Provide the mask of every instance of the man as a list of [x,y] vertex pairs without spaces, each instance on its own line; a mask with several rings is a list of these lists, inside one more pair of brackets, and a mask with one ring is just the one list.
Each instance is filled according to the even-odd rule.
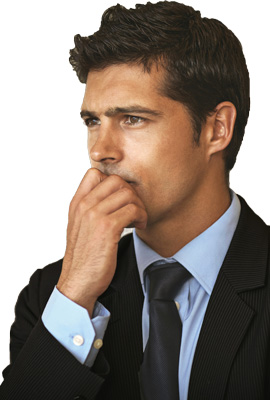
[[[11,364],[3,371],[4,381],[0,390],[1,399],[215,399],[266,399],[270,398],[269,295],[268,228],[252,211],[243,199],[229,190],[229,172],[233,167],[242,141],[249,112],[249,78],[240,42],[220,21],[203,18],[191,8],[175,2],[159,2],[127,10],[118,5],[106,11],[99,31],[87,38],[76,36],[70,60],[81,82],[86,83],[81,115],[88,129],[88,149],[92,167],[85,175],[70,205],[66,250],[64,259],[35,272],[29,284],[20,294],[16,308],[16,318],[11,331]],[[173,308],[153,322],[154,282],[157,273],[165,272],[161,292],[166,287],[171,268],[186,275],[182,284],[180,278],[174,279],[175,292],[171,299],[158,298],[159,304],[169,303]],[[175,313],[178,333],[168,328],[167,315]],[[120,238],[125,227],[135,227],[133,234]],[[155,356],[162,356],[161,366]],[[163,332],[167,337],[167,343],[163,341]],[[157,346],[157,336],[163,345]]]

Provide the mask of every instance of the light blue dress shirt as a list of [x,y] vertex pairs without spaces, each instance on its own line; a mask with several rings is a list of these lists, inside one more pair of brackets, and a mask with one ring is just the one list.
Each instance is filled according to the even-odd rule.
[[[207,305],[221,266],[227,252],[238,222],[241,208],[239,198],[231,191],[232,201],[230,207],[214,224],[184,247],[171,258],[165,259],[155,252],[139,239],[135,231],[133,232],[135,251],[139,273],[145,298],[142,315],[143,343],[145,348],[149,335],[149,318],[147,293],[145,292],[144,271],[147,266],[158,261],[173,262],[178,261],[192,274],[192,278],[184,284],[175,299],[180,305],[179,313],[182,321],[182,336],[179,363],[179,383],[181,400],[187,399],[190,374],[195,350]],[[92,321],[86,310],[64,296],[55,288],[47,304],[42,316],[43,323],[52,335],[81,362],[91,367],[99,350],[94,346],[97,339],[102,340],[109,320],[110,314],[101,304],[97,302]],[[74,339],[79,335],[84,340],[78,343]]]
[[179,251],[172,257],[167,259],[162,257],[140,240],[135,231],[133,232],[134,240],[135,252],[142,286],[145,297],[142,316],[143,340],[144,349],[149,336],[149,325],[148,296],[145,290],[144,271],[147,266],[155,262],[173,262],[177,261],[185,267],[191,274],[192,278],[184,284],[174,299],[180,304],[179,312],[182,323],[182,335],[179,362],[179,387],[181,400],[186,400],[188,396],[188,391],[189,381],[193,359],[198,339],[208,302],[216,280],[236,228],[239,219],[241,207],[240,202],[235,193],[231,192],[232,198],[231,204],[227,211],[212,225],[205,231],[190,242]]

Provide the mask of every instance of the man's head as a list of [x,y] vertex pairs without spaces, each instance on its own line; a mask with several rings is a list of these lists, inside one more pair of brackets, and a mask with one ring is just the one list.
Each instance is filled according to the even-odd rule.
[[225,169],[227,173],[233,167],[242,141],[249,112],[249,76],[242,50],[241,44],[232,32],[225,27],[221,22],[213,19],[201,18],[200,13],[192,8],[179,3],[166,1],[153,4],[137,5],[135,9],[128,10],[119,5],[109,8],[103,15],[100,29],[94,35],[87,37],[75,36],[75,47],[71,52],[70,61],[81,82],[86,82],[89,71],[99,71],[109,66],[121,64],[138,64],[143,66],[146,72],[150,72],[153,66],[164,69],[163,80],[159,84],[160,93],[183,104],[187,108],[193,124],[194,141],[199,144],[201,130],[208,116],[212,114],[221,102],[230,102],[235,106],[237,113],[233,136],[223,153],[225,161]]

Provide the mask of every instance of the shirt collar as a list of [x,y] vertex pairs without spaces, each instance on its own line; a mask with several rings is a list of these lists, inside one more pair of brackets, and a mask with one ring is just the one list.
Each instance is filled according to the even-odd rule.
[[148,246],[139,238],[134,229],[133,233],[135,253],[141,282],[144,287],[144,282],[143,275],[145,268],[154,262],[161,260],[168,262],[177,261],[187,269],[210,296],[222,264],[229,247],[239,219],[241,208],[240,201],[235,193],[231,191],[232,202],[230,206],[224,214],[213,224],[206,230],[182,248],[172,258],[166,258],[162,257]]

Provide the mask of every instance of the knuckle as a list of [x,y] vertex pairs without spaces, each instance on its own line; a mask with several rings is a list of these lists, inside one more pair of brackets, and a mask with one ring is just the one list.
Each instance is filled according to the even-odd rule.
[[81,200],[78,204],[76,208],[76,213],[79,215],[83,214],[85,210],[85,204],[83,200]]
[[132,190],[133,189],[131,189],[127,187],[124,187],[120,189],[120,192],[126,197],[131,199],[132,197],[133,199],[134,194]]
[[133,203],[131,203],[127,205],[127,211],[131,214],[133,215],[134,214],[137,212],[137,206]]
[[77,205],[75,212],[75,216],[79,217],[85,214],[87,208],[86,203],[84,199],[82,199]]
[[94,220],[96,213],[93,209],[88,209],[85,214],[86,214],[87,220],[91,222],[92,221]]

